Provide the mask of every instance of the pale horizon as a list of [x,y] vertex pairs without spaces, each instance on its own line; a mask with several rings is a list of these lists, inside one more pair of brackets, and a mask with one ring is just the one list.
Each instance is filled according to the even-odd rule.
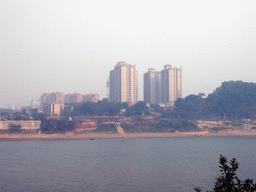
[[0,5],[2,9],[0,13],[0,22],[1,26],[0,35],[0,108],[7,108],[11,103],[20,106],[28,106],[32,100],[38,100],[43,93],[60,91],[66,94],[75,92],[85,94],[93,93],[99,94],[101,100],[107,96],[107,80],[110,72],[119,61],[124,61],[129,64],[135,65],[138,72],[139,100],[143,100],[143,74],[147,72],[149,68],[154,68],[158,71],[163,71],[164,65],[169,64],[177,68],[182,68],[183,76],[183,98],[191,94],[204,93],[206,96],[211,93],[225,81],[234,81],[255,82],[256,60],[256,1],[252,0],[220,1],[187,0],[179,1],[117,1],[113,0],[107,1],[83,1],[79,0],[69,1],[54,0],[50,1],[15,1],[1,0]]

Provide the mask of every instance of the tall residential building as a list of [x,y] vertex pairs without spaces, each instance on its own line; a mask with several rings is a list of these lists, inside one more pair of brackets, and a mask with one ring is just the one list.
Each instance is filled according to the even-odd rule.
[[84,95],[80,93],[76,93],[76,92],[72,94],[70,93],[69,92],[66,96],[65,94],[65,103],[69,104],[72,103],[79,103],[83,101],[83,99]]
[[50,104],[51,103],[59,103],[64,104],[64,96],[63,92],[56,92],[54,93],[44,93],[41,97],[41,107],[43,107]]
[[49,101],[49,97],[50,93],[44,93],[41,97],[41,107],[43,107],[49,104],[50,102]]
[[76,93],[72,94],[70,93],[66,95],[65,96],[65,103],[68,104],[74,103],[87,102],[98,102],[99,100],[99,94],[92,94],[92,93],[84,95],[80,93]]
[[161,103],[169,103],[174,104],[177,98],[181,98],[182,96],[182,69],[174,68],[173,69],[171,65],[165,65],[164,68],[165,69],[161,71]]
[[109,100],[112,102],[129,102],[136,103],[138,100],[138,73],[136,69],[135,70],[135,65],[133,66],[124,62],[125,61],[120,61],[115,65],[114,69],[110,71],[109,82]]
[[84,95],[83,100],[85,102],[98,102],[99,100],[99,94],[93,94],[92,93]]
[[161,85],[161,73],[153,68],[149,68],[147,73],[146,71],[145,75],[144,73],[144,101],[147,103],[151,103],[156,104],[161,102],[161,93],[160,89]]

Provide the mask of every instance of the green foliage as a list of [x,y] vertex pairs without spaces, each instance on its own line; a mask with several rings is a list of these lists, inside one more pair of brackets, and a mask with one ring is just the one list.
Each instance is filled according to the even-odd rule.
[[26,120],[30,120],[29,115],[28,113],[24,112],[16,112],[13,114],[13,118],[15,121]]
[[177,126],[178,127],[177,130],[181,132],[185,132],[197,130],[198,128],[197,126],[189,121],[184,121],[180,122]]
[[201,119],[203,117],[219,119],[252,119],[256,118],[256,83],[248,83],[240,81],[229,81],[227,82],[223,82],[211,95],[210,93],[206,99],[201,98],[204,94],[200,93],[197,95],[190,95],[184,98],[178,98],[175,103],[174,111],[170,112],[163,112],[163,117],[168,118],[181,118],[189,120]]
[[121,109],[125,109],[129,107],[128,106],[127,103],[112,103],[107,100],[102,100],[104,101],[98,101],[97,103],[85,102],[87,103],[74,104],[74,110],[72,113],[72,115],[77,116],[83,115],[96,116],[115,116],[119,114]]
[[134,125],[124,124],[122,124],[121,127],[123,128],[124,132],[129,133],[133,133],[137,131],[138,131],[135,127]]
[[45,117],[45,114],[41,113],[34,113],[32,115],[31,113],[31,117],[34,119],[32,120],[40,120]]
[[133,124],[121,124],[121,126],[127,134],[128,133],[149,133],[166,132],[174,132],[174,130],[173,123],[170,121],[166,121],[164,120],[157,123],[149,123],[146,121],[139,121]]
[[46,133],[53,132],[54,128],[54,124],[53,126],[49,121],[42,121],[41,124],[41,131],[42,133]]
[[197,94],[199,95],[193,95],[193,94],[186,97],[184,98],[186,99],[180,98],[178,98],[175,102],[175,107],[174,111],[169,114],[171,117],[178,116],[181,118],[189,120],[200,119],[204,110],[203,103],[203,98],[201,98],[205,95],[202,93]]
[[214,114],[218,116],[224,116],[229,119],[246,118],[256,118],[256,83],[248,83],[240,81],[229,81],[227,82],[223,82],[221,86],[215,90],[212,94],[209,94],[205,101],[204,105],[206,109],[208,114]]
[[96,130],[93,131],[96,132],[112,132],[117,133],[117,129],[115,125],[113,124],[102,124],[104,125],[100,125]]
[[[206,191],[209,192],[252,192],[256,191],[256,184],[254,184],[252,179],[247,179],[244,181],[242,181],[237,177],[236,172],[238,170],[239,164],[234,157],[231,161],[230,159],[230,165],[228,165],[227,157],[220,155],[220,161],[219,159],[220,166],[219,166],[221,170],[220,169],[221,174],[217,179],[216,177],[215,187],[214,185],[213,191]],[[203,190],[199,187],[193,189],[196,190],[194,191],[200,192]]]
[[21,125],[19,125],[9,124],[8,127],[8,131],[9,129],[10,133],[21,133]]
[[75,130],[74,129],[74,122],[70,121],[56,120],[55,119],[54,126],[54,132],[58,132],[63,133],[67,132]]
[[169,121],[160,121],[159,123],[155,123],[154,126],[155,129],[164,129],[168,128],[173,127],[173,123]]
[[170,121],[161,121],[158,123],[153,124],[153,126],[150,130],[149,128],[149,132],[154,132],[152,133],[157,132],[174,132],[175,127],[176,128],[174,124]]
[[163,110],[158,110],[157,112],[161,113],[162,114],[162,118],[167,118],[174,119],[183,118],[184,116],[182,112],[173,111]]
[[141,122],[137,124],[129,125],[123,124],[122,127],[123,128],[125,132],[138,132],[149,133],[147,132],[154,133],[163,132],[188,131],[197,130],[198,128],[197,126],[190,122],[186,120],[162,120],[156,123],[150,124],[149,124]]
[[41,132],[44,133],[64,133],[68,131],[73,131],[75,126],[75,123],[71,121],[59,120],[53,119],[47,120],[45,117],[45,115],[43,115],[40,117],[41,121]]
[[201,192],[202,190],[202,188],[200,187],[198,187],[193,189],[197,192]]
[[138,102],[132,106],[127,108],[126,113],[125,111],[125,116],[130,117],[139,117],[144,113],[148,112],[149,110],[149,108],[147,107],[145,102],[141,101]]
[[193,94],[186,97],[185,98],[185,99],[180,98],[179,97],[175,103],[175,106],[182,110],[193,111],[198,111],[203,100],[202,97],[203,96],[205,95],[201,93],[197,94],[199,95],[193,95]]

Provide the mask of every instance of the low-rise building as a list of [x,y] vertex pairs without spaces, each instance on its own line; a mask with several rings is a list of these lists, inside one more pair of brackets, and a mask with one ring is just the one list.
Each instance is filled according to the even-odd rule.
[[47,105],[43,108],[44,113],[50,116],[59,116],[63,114],[64,104],[60,103],[51,103]]
[[41,125],[41,121],[0,121],[0,132],[8,131],[12,131],[13,130],[22,132],[37,133],[40,131]]

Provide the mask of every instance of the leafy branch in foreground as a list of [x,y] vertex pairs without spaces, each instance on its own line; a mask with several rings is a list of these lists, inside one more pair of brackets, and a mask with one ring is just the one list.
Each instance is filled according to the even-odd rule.
[[[241,181],[236,175],[236,172],[238,168],[239,164],[234,157],[230,162],[228,166],[228,162],[225,156],[220,155],[220,161],[219,159],[220,166],[219,166],[221,170],[220,171],[222,174],[217,178],[214,186],[213,191],[206,191],[209,192],[255,192],[256,190],[256,184],[254,184],[252,179],[246,179],[245,181]],[[201,192],[203,188],[198,187],[193,189],[197,192]]]

